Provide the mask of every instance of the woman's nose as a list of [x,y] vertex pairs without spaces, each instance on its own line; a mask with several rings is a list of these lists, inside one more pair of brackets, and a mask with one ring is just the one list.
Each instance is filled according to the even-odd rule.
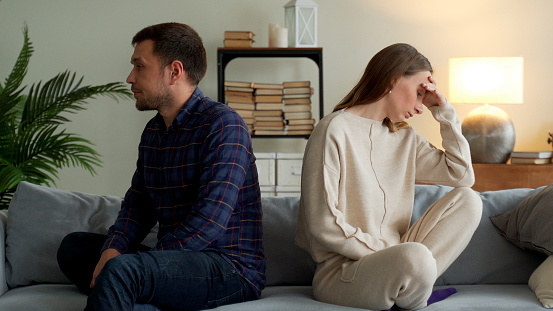
[[417,114],[421,114],[423,113],[423,109],[422,104],[418,103],[415,106],[415,111]]

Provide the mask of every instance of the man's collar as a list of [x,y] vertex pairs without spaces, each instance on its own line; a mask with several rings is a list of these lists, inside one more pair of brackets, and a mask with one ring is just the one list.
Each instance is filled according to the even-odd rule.
[[[184,104],[180,109],[177,115],[167,130],[171,130],[171,129],[180,127],[181,124],[186,120],[188,115],[193,111],[198,110],[198,106],[201,102],[201,100],[205,97],[201,90],[197,86],[196,88],[188,100]],[[159,113],[156,117],[158,123],[165,129],[165,124],[162,117]]]

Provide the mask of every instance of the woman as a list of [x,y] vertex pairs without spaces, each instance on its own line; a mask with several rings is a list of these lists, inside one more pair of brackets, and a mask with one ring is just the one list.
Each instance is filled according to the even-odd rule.
[[[320,121],[309,140],[304,154],[297,241],[299,245],[309,251],[317,264],[313,285],[315,298],[321,301],[348,306],[380,310],[396,307],[403,309],[421,309],[444,293],[437,293],[429,300],[434,282],[458,256],[467,245],[480,220],[482,203],[479,197],[469,188],[474,182],[469,146],[461,133],[460,123],[452,106],[436,87],[429,61],[414,48],[406,44],[395,44],[382,50],[372,58],[359,82],[331,113]],[[432,205],[416,223],[409,227],[413,207],[415,181],[453,186],[453,190]],[[444,151],[437,149],[407,125],[405,120],[422,112],[425,105],[439,123]]]

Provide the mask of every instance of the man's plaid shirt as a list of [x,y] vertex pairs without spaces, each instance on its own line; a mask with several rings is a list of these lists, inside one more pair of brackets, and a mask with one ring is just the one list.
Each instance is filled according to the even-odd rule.
[[253,286],[258,296],[265,285],[265,260],[262,243],[262,213],[257,172],[250,136],[246,124],[232,109],[207,97],[197,88],[167,130],[162,115],[157,115],[148,122],[141,138],[137,168],[130,187],[125,196],[116,222],[110,229],[103,249],[114,248],[123,253],[132,245],[140,243],[155,224],[159,222],[158,242],[154,250],[215,251],[223,255]]

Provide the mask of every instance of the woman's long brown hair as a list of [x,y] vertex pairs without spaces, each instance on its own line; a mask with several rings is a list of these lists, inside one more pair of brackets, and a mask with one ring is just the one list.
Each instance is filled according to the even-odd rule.
[[[398,43],[387,47],[376,54],[369,62],[365,70],[363,75],[357,84],[342,100],[332,111],[335,111],[361,104],[373,103],[381,99],[392,89],[393,85],[401,76],[412,75],[422,71],[428,71],[433,72],[431,65],[427,58],[418,52],[415,48],[410,45],[402,43]],[[394,123],[389,118],[385,118],[383,122],[393,133],[399,129],[409,127],[407,123],[403,121]]]

